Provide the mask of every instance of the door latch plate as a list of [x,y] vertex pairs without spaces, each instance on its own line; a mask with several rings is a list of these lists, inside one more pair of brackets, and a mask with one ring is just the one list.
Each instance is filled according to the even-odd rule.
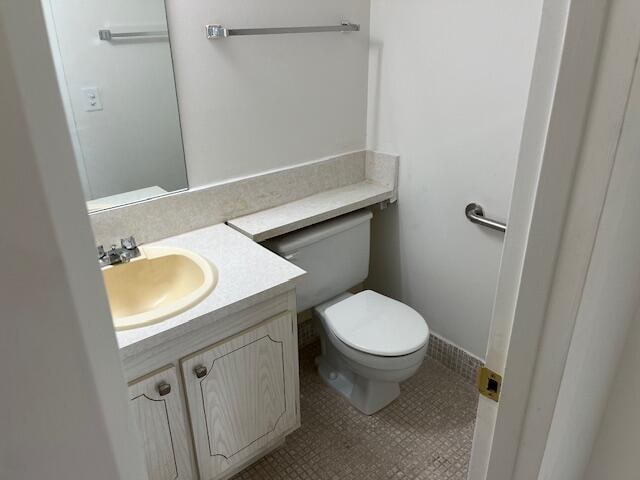
[[486,367],[486,366],[478,368],[477,381],[477,386],[480,393],[486,397],[498,402],[500,395],[502,380],[502,376]]

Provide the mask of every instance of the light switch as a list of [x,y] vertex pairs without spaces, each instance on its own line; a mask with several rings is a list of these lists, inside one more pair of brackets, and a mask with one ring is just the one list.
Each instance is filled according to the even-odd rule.
[[98,89],[97,87],[86,87],[82,88],[82,92],[85,106],[85,111],[98,111],[103,109]]

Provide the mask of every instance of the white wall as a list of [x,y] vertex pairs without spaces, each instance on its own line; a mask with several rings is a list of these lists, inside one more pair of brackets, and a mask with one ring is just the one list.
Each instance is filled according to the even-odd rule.
[[[189,183],[191,188],[365,148],[369,13],[369,0],[290,1],[228,0],[213,2],[206,0],[167,0],[166,4]],[[175,113],[171,111],[172,94],[155,95],[154,90],[167,87],[166,43],[111,44],[97,40],[97,29],[103,26],[142,25],[146,23],[162,23],[163,0],[148,0],[133,2],[92,2],[89,10],[85,0],[42,0],[52,4],[82,148],[92,198],[156,184],[168,189],[180,187],[169,182],[171,178],[181,178],[182,161],[174,159]],[[222,23],[230,27],[337,25],[344,19],[361,24],[361,32],[241,37],[213,42],[205,37],[205,23]],[[134,102],[135,126],[118,121],[109,112],[113,100],[135,80],[135,62],[142,57],[147,63],[151,54],[162,64],[162,87],[158,75],[146,75],[144,81],[153,86]],[[79,89],[87,85],[101,86],[105,110],[101,112],[83,112]],[[164,119],[166,136],[144,134],[144,123],[159,128],[159,119]],[[138,140],[135,168],[131,169],[131,144]],[[160,104],[152,105],[154,94]],[[87,62],[94,55],[96,62]]]
[[5,253],[0,270],[0,363],[3,367],[0,420],[0,478],[15,480],[51,479],[86,480],[146,479],[142,450],[134,435],[122,371],[106,297],[95,259],[95,250],[68,134],[39,2],[2,1],[0,6],[0,139],[2,166],[0,181],[0,250]]
[[[60,86],[71,103],[73,125],[69,127],[77,132],[79,148],[75,148],[84,166],[90,198],[98,198],[152,186],[158,186],[169,191],[186,188],[186,176],[170,50],[168,40],[120,41],[109,42],[98,40],[98,30],[110,26],[114,31],[166,29],[164,0],[111,1],[107,2],[79,0],[42,0],[50,5],[52,22],[49,26],[55,33],[58,44],[53,46],[54,57],[59,56],[65,82]],[[86,111],[86,101],[82,90],[86,87],[98,87],[103,109],[99,111]]]
[[640,444],[640,410],[638,406],[640,402],[640,356],[640,317],[636,317],[627,335],[626,343],[613,385],[604,416],[594,446],[584,480],[629,480],[637,478],[640,471],[640,457],[637,452]]
[[541,0],[473,2],[468,0],[455,2],[372,0],[367,141],[368,148],[400,154],[399,202],[397,208],[390,208],[378,215],[373,225],[372,266],[370,285],[417,308],[426,318],[432,330],[479,357],[484,357],[502,247],[503,235],[469,223],[464,216],[465,204],[474,201],[484,205],[487,215],[503,220],[507,218],[536,43],[541,7]]
[[[247,175],[363,148],[365,144],[369,0],[274,0],[267,2],[263,0],[167,0],[167,6],[190,187],[196,187],[234,177]],[[361,24],[362,32],[239,37],[216,41],[206,40],[204,24],[219,23],[231,27],[248,27],[327,25],[339,24],[342,18]]]

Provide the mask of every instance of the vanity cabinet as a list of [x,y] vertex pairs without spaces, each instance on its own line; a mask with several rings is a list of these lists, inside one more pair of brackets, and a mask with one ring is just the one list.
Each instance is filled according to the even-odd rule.
[[149,479],[158,480],[190,480],[194,478],[191,458],[190,447],[181,394],[175,368],[167,367],[131,383],[129,387],[129,400],[131,409],[145,456]]
[[[297,332],[295,294],[292,290],[234,314],[218,319],[167,342],[160,342],[148,349],[122,358],[127,378],[135,378],[129,385],[130,404],[144,451],[150,480],[220,480],[228,478],[281,444],[286,436],[300,426]],[[141,377],[140,372],[154,372]]]
[[181,365],[190,415],[198,467],[203,479],[218,478],[221,474],[255,455],[296,426],[297,422],[297,410],[296,394],[297,372],[293,364],[294,352],[291,340],[293,324],[291,314],[287,312],[269,320],[257,327],[232,339],[198,352],[182,361]]

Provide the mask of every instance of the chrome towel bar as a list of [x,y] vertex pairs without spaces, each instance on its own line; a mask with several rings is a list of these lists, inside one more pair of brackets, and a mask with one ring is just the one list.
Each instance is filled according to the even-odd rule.
[[153,31],[139,31],[129,32],[115,33],[108,29],[100,29],[98,32],[98,36],[100,40],[107,41],[111,41],[112,39],[125,38],[133,38],[154,37],[158,37],[167,38],[169,33],[165,30]]
[[206,25],[206,33],[208,39],[222,39],[231,36],[260,35],[283,34],[311,33],[322,32],[351,32],[360,30],[360,25],[344,21],[340,25],[330,26],[283,27],[255,28],[227,28],[221,25],[214,24]]
[[483,207],[475,203],[471,203],[466,206],[465,210],[465,214],[468,219],[473,223],[480,225],[502,232],[506,232],[507,226],[506,224],[485,217]]

